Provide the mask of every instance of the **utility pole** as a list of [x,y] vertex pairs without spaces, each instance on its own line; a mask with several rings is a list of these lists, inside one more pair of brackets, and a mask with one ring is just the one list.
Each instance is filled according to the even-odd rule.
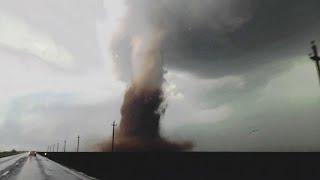
[[57,143],[57,152],[59,152],[59,143]]
[[66,152],[66,140],[64,140],[64,152]]
[[53,144],[53,148],[52,152],[54,152],[55,144]]
[[114,152],[114,132],[115,126],[117,126],[117,124],[115,122],[115,120],[112,125],[113,129],[112,134],[112,152]]
[[312,53],[309,54],[311,60],[315,61],[318,73],[319,79],[319,84],[320,82],[320,59],[316,43],[314,42],[316,41],[312,41],[311,44]]
[[77,139],[78,137],[77,148],[77,152],[79,152],[79,142],[80,136],[78,135]]

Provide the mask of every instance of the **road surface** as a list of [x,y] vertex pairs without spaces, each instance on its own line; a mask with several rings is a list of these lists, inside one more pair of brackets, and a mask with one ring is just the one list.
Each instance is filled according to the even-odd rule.
[[36,157],[32,156],[28,156],[28,152],[23,154],[21,154],[4,158],[0,158],[0,180],[89,180],[94,179],[82,173],[69,169],[38,154]]

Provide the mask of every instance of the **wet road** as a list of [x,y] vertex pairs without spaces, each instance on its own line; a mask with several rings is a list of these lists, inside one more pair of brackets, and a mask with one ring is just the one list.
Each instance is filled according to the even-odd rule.
[[30,156],[29,158],[28,154],[24,154],[17,156],[13,157],[9,157],[3,160],[1,157],[0,162],[0,180],[81,180],[94,179],[81,173],[67,168],[42,156],[38,155],[36,157]]

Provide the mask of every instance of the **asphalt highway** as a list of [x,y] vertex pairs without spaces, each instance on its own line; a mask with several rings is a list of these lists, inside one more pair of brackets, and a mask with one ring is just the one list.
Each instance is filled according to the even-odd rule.
[[4,158],[0,158],[0,180],[89,180],[94,179],[80,172],[75,171],[57,163],[52,161],[47,158],[37,154],[37,156],[29,156],[27,152],[23,154],[21,154]]

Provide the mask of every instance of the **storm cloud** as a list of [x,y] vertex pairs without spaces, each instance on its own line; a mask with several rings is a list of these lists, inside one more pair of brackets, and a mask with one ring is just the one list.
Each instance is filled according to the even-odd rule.
[[160,44],[166,70],[164,88],[168,107],[160,124],[161,134],[164,138],[172,140],[190,140],[194,143],[196,151],[236,151],[319,150],[318,136],[320,131],[318,124],[319,89],[316,71],[313,62],[308,59],[310,40],[320,40],[319,0],[196,0],[98,0],[94,1],[82,0],[57,0],[53,1],[33,0],[26,1],[12,0],[2,0],[0,4],[0,90],[0,150],[21,149],[45,149],[48,145],[68,140],[68,151],[74,151],[76,146],[76,137],[80,135],[82,152],[87,147],[110,137],[112,132],[111,122],[121,120],[120,110],[126,87],[132,79],[132,67],[133,43],[136,37],[152,37],[157,30],[165,30],[165,36]]
[[261,68],[267,64],[273,63],[281,58],[286,59],[302,53],[306,54],[306,47],[310,41],[320,29],[319,15],[317,8],[318,1],[314,0],[307,0],[303,2],[286,0],[280,1],[273,0],[269,1],[258,0],[254,1],[250,0],[202,0],[198,1],[186,0],[162,0],[158,1],[138,0],[127,1],[128,10],[126,18],[122,25],[113,42],[113,51],[119,72],[123,80],[128,80],[130,76],[130,64],[127,63],[131,53],[132,48],[128,42],[137,34],[146,33],[150,32],[150,29],[161,27],[166,29],[169,32],[163,42],[163,51],[167,68],[190,72],[203,78],[213,78],[222,77],[228,75],[242,75],[249,71],[255,70]]

